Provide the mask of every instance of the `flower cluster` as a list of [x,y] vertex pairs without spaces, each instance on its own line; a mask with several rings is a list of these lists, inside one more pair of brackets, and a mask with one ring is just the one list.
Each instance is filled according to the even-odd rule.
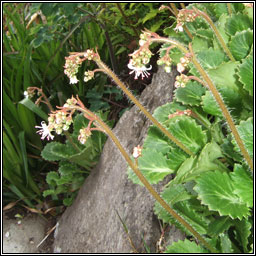
[[182,75],[176,77],[176,81],[175,81],[174,85],[176,88],[181,87],[185,87],[186,83],[189,81],[189,77],[183,74],[180,74]]
[[24,90],[24,94],[25,98],[32,98],[35,94],[35,92],[33,88],[32,90],[29,86],[25,92]]
[[189,64],[190,60],[189,56],[187,56],[185,55],[184,57],[180,58],[180,63],[177,64],[177,71],[180,73],[182,73],[185,69],[188,64]]
[[129,56],[132,56],[132,59],[130,59],[128,66],[129,69],[133,69],[132,70],[129,74],[131,74],[135,72],[135,79],[136,79],[141,75],[143,80],[144,77],[148,77],[150,74],[146,71],[152,69],[152,68],[151,64],[149,68],[148,68],[144,65],[148,64],[152,55],[152,52],[147,48],[148,49],[144,48],[146,49],[141,49],[136,51],[132,54]]
[[85,143],[89,137],[90,137],[92,133],[91,132],[90,127],[88,127],[80,129],[80,133],[78,137],[78,141],[79,140],[81,144],[85,144]]
[[57,134],[61,134],[63,130],[64,131],[67,131],[69,128],[72,122],[73,122],[71,114],[63,110],[61,111],[56,111],[56,113],[51,113],[48,119],[49,122],[48,127],[49,127],[53,130],[54,129]]
[[165,65],[164,68],[167,73],[170,73],[171,71],[171,66],[172,60],[169,56],[169,54],[166,54],[164,57],[160,58],[157,62],[158,65],[163,65],[163,64]]
[[89,60],[92,60],[94,58],[95,54],[93,50],[88,49],[85,53],[84,56],[86,58]]
[[84,73],[84,81],[86,82],[94,78],[94,72],[92,71],[88,71]]
[[72,58],[72,56],[70,57],[65,57],[66,61],[65,65],[64,66],[64,73],[68,76],[70,80],[70,84],[75,84],[79,81],[76,76],[77,73],[80,65],[81,65],[82,60],[78,57]]
[[68,99],[67,100],[65,104],[62,106],[65,108],[69,108],[76,105],[77,104],[77,100],[72,96],[72,98]]
[[133,157],[136,159],[142,155],[142,148],[139,144],[137,147],[134,147],[133,152]]
[[177,24],[175,28],[173,29],[176,31],[183,32],[183,26],[185,22],[193,22],[198,15],[199,14],[197,14],[192,10],[183,9],[179,11],[177,18]]
[[147,42],[148,42],[148,41],[151,37],[151,33],[145,31],[141,34],[140,35],[139,45],[142,46]]
[[177,110],[175,113],[168,115],[168,117],[169,119],[177,116],[181,116],[186,115],[190,116],[192,113],[193,112],[189,109],[182,111]]

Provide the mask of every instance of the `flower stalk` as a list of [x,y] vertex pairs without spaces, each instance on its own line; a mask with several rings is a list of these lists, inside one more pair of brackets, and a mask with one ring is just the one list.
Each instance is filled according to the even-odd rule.
[[98,57],[93,58],[101,70],[102,68],[106,74],[112,78],[115,82],[123,91],[137,106],[153,124],[157,126],[163,133],[189,155],[195,155],[177,139],[159,123],[143,106],[133,95],[119,79],[100,59],[99,57]]
[[[111,138],[121,153],[124,158],[127,162],[131,168],[138,177],[143,184],[151,194],[161,205],[165,210],[192,233],[203,245],[213,253],[217,253],[217,250],[210,245],[198,232],[194,230],[192,226],[191,226],[168,205],[155,190],[150,184],[140,171],[137,166],[132,160],[123,147],[115,135],[109,127],[96,115],[87,109],[80,107],[74,107],[71,109],[76,109],[82,112],[88,117],[99,125],[102,130],[103,131]],[[78,101],[79,103],[79,100],[77,96]]]
[[[189,47],[189,51],[183,46],[178,42],[174,40],[168,38],[164,38],[159,36],[155,36],[155,32],[154,34],[154,38],[149,39],[152,42],[160,42],[169,43],[175,45],[188,56],[190,56],[192,62],[200,73],[203,78],[204,82],[201,84],[205,85],[205,82],[215,98],[216,101],[220,107],[224,116],[226,119],[229,126],[240,149],[242,154],[249,166],[252,172],[253,170],[253,162],[249,154],[246,149],[244,144],[237,130],[232,118],[221,97],[218,91],[213,83],[207,74],[201,66],[197,60],[194,53],[190,42]],[[201,82],[201,79],[196,81]]]

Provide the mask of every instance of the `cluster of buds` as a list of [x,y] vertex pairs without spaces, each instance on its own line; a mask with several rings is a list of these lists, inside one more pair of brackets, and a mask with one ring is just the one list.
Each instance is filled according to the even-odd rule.
[[73,107],[77,104],[77,99],[76,99],[72,96],[73,97],[69,99],[68,98],[66,102],[63,106],[64,108],[68,108]]
[[193,112],[189,109],[182,111],[177,110],[175,113],[168,115],[168,117],[169,119],[174,117],[186,115],[190,116],[192,113]]
[[95,57],[95,52],[92,50],[88,49],[85,53],[84,56],[86,59],[91,60]]
[[78,137],[78,141],[79,140],[81,144],[85,144],[87,140],[91,135],[92,134],[89,125],[88,127],[80,129],[79,133],[80,131],[80,133]]
[[84,82],[86,82],[94,78],[94,72],[92,71],[88,71],[84,73]]
[[81,65],[82,60],[78,56],[74,58],[72,56],[70,57],[65,57],[66,61],[65,65],[64,66],[64,73],[68,76],[70,80],[70,84],[75,84],[79,81],[76,76],[77,73],[80,65]]
[[142,46],[147,42],[148,42],[148,41],[151,37],[151,33],[145,31],[141,34],[140,35],[139,45]]
[[172,60],[169,56],[169,54],[166,54],[164,57],[160,58],[157,62],[158,65],[163,65],[164,63],[165,67],[164,68],[167,73],[170,73],[171,71],[171,66]]
[[134,147],[133,152],[133,157],[136,159],[142,155],[142,148],[139,144],[137,147]]
[[24,91],[24,94],[25,98],[32,98],[35,94],[35,90],[33,89],[34,88],[28,87],[26,91]]
[[48,119],[49,125],[48,123],[48,127],[51,131],[52,130],[54,129],[57,134],[61,134],[63,130],[64,131],[67,131],[69,128],[72,122],[73,122],[71,114],[67,113],[68,112],[61,110],[63,111],[56,111],[56,113],[51,113]]
[[185,69],[187,65],[188,65],[190,61],[190,57],[186,55],[184,57],[180,58],[180,63],[177,64],[177,71],[180,73],[182,73]]
[[133,74],[131,73],[135,72],[135,79],[137,79],[141,74],[142,78],[142,79],[149,76],[149,72],[146,71],[152,69],[152,65],[148,68],[147,69],[145,65],[148,64],[152,55],[152,53],[148,48],[144,48],[136,51],[132,54],[129,56],[132,56],[132,59],[130,59],[128,66],[129,69],[133,69],[132,70],[129,74]]
[[176,80],[174,84],[175,87],[177,88],[181,87],[185,87],[186,83],[189,81],[189,77],[183,74],[179,75],[181,76],[176,76]]
[[197,14],[192,10],[183,9],[179,11],[177,18],[177,24],[175,28],[173,29],[176,31],[183,32],[183,26],[185,23],[186,22],[193,22],[198,15],[199,14]]

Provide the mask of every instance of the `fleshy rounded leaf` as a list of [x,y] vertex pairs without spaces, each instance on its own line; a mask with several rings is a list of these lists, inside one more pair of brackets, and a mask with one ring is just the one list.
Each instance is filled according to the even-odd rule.
[[175,96],[176,100],[183,103],[184,104],[188,104],[192,106],[197,105],[195,106],[199,106],[201,102],[201,98],[204,93],[205,93],[206,89],[201,85],[196,82],[190,82],[192,81],[188,82],[184,88],[181,87],[176,89],[175,92]]
[[[156,151],[152,149],[145,149],[147,150],[142,150],[142,156],[138,158],[138,166],[140,171],[148,181],[148,182],[152,184],[156,184],[160,181],[164,179],[165,176],[174,172],[174,170],[170,169],[165,156],[159,152]],[[128,177],[136,184],[138,184],[143,185],[137,176],[132,170],[129,166],[128,171]]]
[[209,91],[207,91],[203,97],[202,95],[202,106],[203,110],[209,114],[216,116],[222,117],[223,115],[221,110],[219,106],[215,100],[211,92]]
[[178,110],[185,110],[186,108],[185,106],[181,106],[181,104],[174,102],[170,103],[168,103],[157,108],[155,110],[153,114],[153,116],[158,122],[163,123],[167,120],[168,120],[168,116],[173,113],[174,113]]
[[172,245],[168,246],[167,246],[165,253],[175,253],[173,254],[179,253],[183,253],[187,254],[194,253],[209,253],[206,249],[202,248],[199,244],[198,246],[195,242],[190,241],[186,239],[184,241],[180,240],[177,242],[172,243]]
[[230,50],[233,56],[236,60],[240,60],[244,58],[248,55],[251,50],[251,49],[253,42],[253,33],[250,29],[246,31],[237,32],[233,37],[232,35],[229,45]]
[[240,199],[234,192],[234,184],[229,175],[225,172],[216,171],[214,172],[210,172],[204,173],[199,177],[197,178],[196,183],[197,183],[194,189],[198,194],[198,198],[202,201],[202,203],[208,206],[210,210],[218,211],[221,216],[228,215],[232,218],[237,218],[241,219],[249,215],[249,209]]
[[193,152],[196,153],[204,146],[207,140],[206,132],[202,131],[202,130],[201,126],[196,123],[192,118],[185,116],[179,116],[177,117],[169,120],[168,127],[168,129],[174,137],[175,137],[188,148]]
[[204,69],[212,69],[216,68],[222,63],[226,60],[226,56],[224,52],[223,54],[223,51],[211,49],[203,50],[202,50],[196,54],[196,56],[201,65]]
[[253,93],[253,57],[251,53],[247,58],[243,60],[241,65],[240,66],[238,74],[240,79],[239,79],[242,83],[244,87],[249,93],[252,97]]
[[[247,151],[252,159],[253,159],[253,122],[253,118],[249,118],[245,121],[241,121],[239,125],[236,125],[236,127],[240,136]],[[234,138],[232,141],[232,142],[235,147],[235,151],[240,152],[240,150]]]
[[250,20],[248,16],[240,13],[233,15],[228,19],[225,27],[226,31],[229,35],[234,35],[239,31],[247,30],[248,28],[252,28]]
[[148,132],[148,133],[143,145],[143,148],[153,149],[160,153],[165,154],[170,151],[171,147],[168,143],[168,138],[157,128],[159,127],[151,126],[150,125]]
[[51,142],[46,145],[41,153],[41,155],[45,160],[49,161],[53,161],[64,160],[70,157],[71,155],[76,153],[77,152],[73,149],[68,147],[64,144],[62,144],[58,142]]
[[246,203],[248,207],[253,207],[253,181],[252,177],[248,171],[247,171],[240,165],[235,164],[234,171],[235,172],[231,173],[231,177],[234,182],[234,186],[235,188],[234,193],[240,197],[244,203]]

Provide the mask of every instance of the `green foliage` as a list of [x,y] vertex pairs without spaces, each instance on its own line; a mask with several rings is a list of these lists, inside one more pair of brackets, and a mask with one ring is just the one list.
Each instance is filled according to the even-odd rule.
[[[69,136],[72,140],[72,144],[68,139],[65,144],[57,142],[49,142],[44,148],[41,154],[43,158],[48,161],[60,161],[58,171],[52,171],[47,174],[46,181],[50,187],[42,193],[45,197],[50,195],[54,199],[56,196],[63,197],[63,204],[67,206],[71,205],[76,196],[78,190],[82,185],[85,179],[88,175],[90,171],[97,163],[104,144],[106,139],[106,135],[97,131],[93,132],[93,134],[87,141],[85,145],[82,145],[78,140],[79,130],[88,125],[88,120],[81,114],[75,116],[73,127],[73,134]],[[98,113],[105,122],[107,121],[107,113]]]
[[[196,81],[189,81],[184,88],[177,88],[174,93],[174,101],[159,107],[154,111],[153,116],[177,138],[183,144],[191,150],[195,155],[189,156],[177,147],[154,126],[150,127],[143,146],[142,156],[137,159],[138,167],[151,184],[156,184],[163,180],[169,173],[164,171],[155,176],[155,171],[163,165],[168,166],[175,176],[166,186],[161,194],[162,198],[169,204],[174,211],[191,225],[199,234],[207,236],[207,241],[221,253],[248,253],[251,249],[252,238],[251,221],[251,216],[253,204],[253,181],[251,173],[241,154],[240,150],[233,135],[227,126],[225,118],[211,91],[205,86],[201,85]],[[200,18],[191,23],[184,23],[194,38],[191,39],[182,33],[176,33],[174,30],[176,23],[164,30],[167,35],[184,45],[191,43],[196,58],[217,89],[235,123],[240,137],[249,155],[253,158],[253,103],[252,99],[253,88],[252,22],[249,9],[242,4],[235,3],[231,4],[232,15],[230,15],[226,4],[220,3],[202,4],[189,4],[186,9],[197,8],[208,13],[234,57],[234,61],[230,60],[207,22]],[[167,247],[166,253],[207,253],[204,248],[199,246],[193,241],[184,240]],[[174,224],[188,235],[192,235],[190,231],[170,215],[157,201],[153,210],[164,223]],[[180,63],[180,57],[184,55],[176,48],[171,50],[169,54],[175,64]],[[195,76],[202,79],[194,65],[189,63],[187,76]],[[170,44],[164,44],[160,49],[160,57],[164,56]],[[133,182],[141,184],[129,169],[128,176]],[[188,109],[192,111],[190,116],[179,114],[175,116],[174,112],[180,113]],[[151,166],[155,169],[149,168],[145,171],[146,166]]]
[[204,249],[200,246],[193,242],[190,241],[186,239],[183,241],[174,242],[171,246],[168,246],[165,252],[166,253],[192,253],[190,252],[197,253],[208,253],[208,251]]

